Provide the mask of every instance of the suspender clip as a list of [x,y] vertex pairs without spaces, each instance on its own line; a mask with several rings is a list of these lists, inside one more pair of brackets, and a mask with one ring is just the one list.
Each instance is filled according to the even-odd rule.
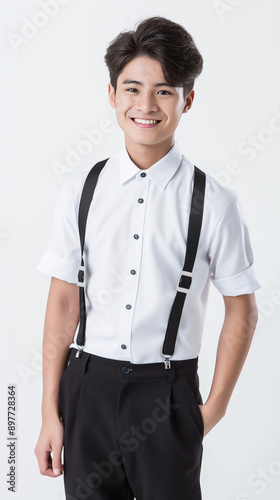
[[171,354],[170,356],[168,355],[161,354],[161,355],[164,359],[165,369],[171,369],[171,364],[170,359],[172,356]]
[[171,361],[170,363],[169,358],[165,358],[164,362],[165,366],[165,369],[171,369]]
[[76,358],[80,358],[82,354],[84,347],[83,345],[79,346],[81,345],[77,345],[78,351],[76,353]]

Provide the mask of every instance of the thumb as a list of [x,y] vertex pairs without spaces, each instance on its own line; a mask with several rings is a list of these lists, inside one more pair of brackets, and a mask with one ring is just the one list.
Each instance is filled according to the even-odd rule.
[[53,448],[53,456],[52,463],[53,473],[57,476],[61,474],[62,473],[61,454],[62,448],[60,447],[55,447],[57,448]]

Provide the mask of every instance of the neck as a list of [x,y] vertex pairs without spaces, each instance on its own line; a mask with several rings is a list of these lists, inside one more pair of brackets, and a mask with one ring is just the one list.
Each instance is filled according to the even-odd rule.
[[174,137],[172,136],[161,142],[157,144],[148,145],[144,144],[139,144],[132,141],[127,137],[125,139],[125,145],[128,153],[131,159],[135,165],[139,168],[143,170],[147,169],[150,167],[162,158],[169,152],[172,147],[174,143]]

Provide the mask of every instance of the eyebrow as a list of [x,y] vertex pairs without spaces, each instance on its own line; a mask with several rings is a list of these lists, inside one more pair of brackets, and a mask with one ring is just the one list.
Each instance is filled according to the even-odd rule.
[[[143,86],[143,83],[135,80],[131,80],[127,79],[123,81],[122,84],[136,84],[142,86]],[[162,86],[175,88],[175,86],[167,83],[168,82],[161,82],[163,83],[158,83],[154,84],[154,87],[162,87]]]

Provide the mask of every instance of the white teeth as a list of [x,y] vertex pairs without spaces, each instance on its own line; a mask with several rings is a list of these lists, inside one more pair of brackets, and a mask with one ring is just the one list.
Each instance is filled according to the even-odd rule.
[[154,124],[158,122],[158,120],[144,120],[135,118],[133,119],[136,123],[147,124]]

